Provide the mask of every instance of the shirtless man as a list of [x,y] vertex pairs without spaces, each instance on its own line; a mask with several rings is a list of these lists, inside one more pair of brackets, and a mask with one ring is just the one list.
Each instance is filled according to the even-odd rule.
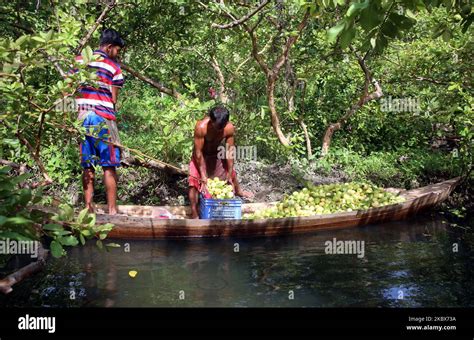
[[207,192],[207,179],[216,177],[226,181],[233,186],[235,195],[248,198],[253,197],[252,193],[243,191],[238,183],[234,166],[234,161],[231,157],[224,159],[218,158],[218,149],[224,139],[227,149],[235,147],[234,138],[235,129],[233,124],[229,120],[229,112],[225,107],[219,106],[215,106],[209,112],[209,116],[197,122],[195,127],[194,136],[194,146],[192,159],[189,166],[189,197],[191,204],[193,218],[199,218],[198,209],[198,192]]

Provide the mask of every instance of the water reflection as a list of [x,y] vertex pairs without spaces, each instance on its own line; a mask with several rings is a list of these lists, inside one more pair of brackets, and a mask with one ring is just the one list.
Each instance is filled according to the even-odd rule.
[[[93,244],[72,250],[68,259],[56,261],[57,270],[46,275],[61,276],[61,280],[38,282],[56,288],[46,296],[21,302],[22,305],[67,305],[120,307],[213,306],[305,306],[328,307],[344,306],[429,307],[473,306],[473,254],[460,248],[459,253],[453,253],[452,244],[459,241],[458,236],[445,228],[442,219],[426,216],[413,220],[346,230],[320,232],[316,234],[270,238],[173,241],[129,241],[130,252],[125,252],[124,241],[118,241],[123,247],[106,253],[99,251]],[[360,240],[365,242],[365,257],[359,258],[355,255],[325,255],[325,242],[334,238],[341,240]],[[72,281],[75,288],[84,291],[72,305],[61,285],[70,286]],[[136,270],[139,274],[133,279],[128,274],[130,270]],[[65,272],[64,262],[69,264],[67,268],[75,273]],[[12,305],[13,299],[2,301]],[[235,252],[236,242],[240,251]]]

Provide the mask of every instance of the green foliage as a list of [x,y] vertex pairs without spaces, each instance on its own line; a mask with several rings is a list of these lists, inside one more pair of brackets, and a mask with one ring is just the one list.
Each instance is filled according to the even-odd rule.
[[79,162],[79,148],[77,144],[76,145],[70,144],[56,145],[49,145],[43,148],[42,154],[45,159],[45,166],[48,173],[54,181],[56,183],[61,186],[67,185],[72,181],[78,181],[81,170]]
[[338,37],[341,48],[347,48],[356,37],[358,29],[363,29],[359,34],[362,52],[373,49],[375,53],[381,54],[390,41],[396,38],[403,38],[405,32],[410,29],[416,22],[417,14],[426,11],[430,12],[435,10],[439,7],[444,7],[448,15],[443,16],[448,20],[439,23],[433,30],[433,39],[442,36],[445,41],[449,41],[453,35],[452,24],[460,26],[465,34],[471,24],[474,17],[471,4],[467,1],[414,1],[410,0],[398,1],[356,0],[347,5],[343,2],[339,4],[345,15],[338,23],[327,31],[329,41],[335,42]]
[[149,155],[153,156],[163,161],[180,163],[189,161],[192,152],[194,127],[197,120],[203,118],[208,110],[214,103],[214,101],[201,102],[198,98],[187,98],[183,96],[177,101],[169,97],[161,97],[153,90],[134,83],[127,87],[123,94],[124,99],[118,115],[121,138],[125,145],[130,145]]
[[18,188],[18,186],[24,183],[31,176],[28,174],[24,174],[14,177],[9,176],[9,172],[13,169],[9,167],[0,167],[0,238],[9,238],[17,240],[29,240],[38,238],[38,234],[35,228],[36,218],[27,208],[30,204],[39,202],[41,196],[41,192],[34,192],[27,188]]
[[87,239],[97,239],[97,246],[102,247],[102,242],[113,227],[113,224],[96,225],[96,214],[90,214],[87,209],[82,210],[76,218],[73,208],[69,205],[65,204],[60,205],[57,213],[51,216],[36,209],[32,206],[41,202],[42,194],[41,190],[33,190],[27,187],[27,180],[32,176],[27,173],[12,177],[10,167],[0,167],[0,238],[4,239],[8,238],[14,240],[39,240],[44,237],[51,238],[50,249],[53,256],[59,257],[65,254],[64,246],[76,246],[80,242],[83,246]]
[[442,178],[458,176],[462,173],[462,160],[453,154],[445,154],[441,152],[431,152],[421,149],[405,149],[401,148],[396,151],[388,152],[373,152],[367,155],[362,155],[356,152],[345,149],[336,149],[323,159],[318,160],[316,167],[321,171],[328,171],[333,168],[343,170],[350,180],[363,181],[369,181],[382,186],[400,187],[409,189],[418,183],[418,185],[432,177],[436,178],[438,177]]
[[[106,238],[108,233],[112,230],[113,225],[109,223],[101,225],[96,225],[96,215],[88,212],[88,209],[82,209],[75,219],[73,207],[65,204],[59,205],[59,212],[50,219],[57,223],[47,224],[43,227],[47,235],[54,238],[50,245],[52,253],[56,258],[64,254],[64,246],[77,246],[80,242],[83,246],[88,239],[96,239],[96,244],[101,250],[104,246],[102,241]],[[113,244],[107,244],[106,247],[114,247],[117,245],[112,243]]]

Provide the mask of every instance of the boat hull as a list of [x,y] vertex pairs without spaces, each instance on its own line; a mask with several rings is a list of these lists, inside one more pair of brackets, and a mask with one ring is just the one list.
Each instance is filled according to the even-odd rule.
[[[221,237],[260,237],[307,233],[323,230],[347,228],[392,221],[401,220],[416,214],[421,211],[432,207],[446,200],[461,178],[456,178],[417,189],[399,193],[406,198],[406,202],[367,210],[301,217],[248,220],[204,220],[184,218],[176,219],[161,219],[152,217],[154,207],[126,206],[119,207],[119,212],[148,214],[151,216],[115,215],[97,214],[97,223],[114,223],[114,228],[109,234],[109,238],[124,239],[147,239]],[[167,207],[175,212],[179,211],[184,216],[189,215],[189,208],[183,207]],[[243,209],[249,211],[262,208],[263,204],[245,204]]]

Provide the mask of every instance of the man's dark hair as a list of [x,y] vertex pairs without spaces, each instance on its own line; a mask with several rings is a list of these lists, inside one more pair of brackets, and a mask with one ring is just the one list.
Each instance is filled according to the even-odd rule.
[[110,44],[114,46],[118,46],[122,48],[126,45],[124,41],[116,30],[112,29],[106,29],[101,33],[99,42],[100,46],[102,46]]
[[220,129],[223,129],[229,120],[229,113],[228,109],[222,106],[216,106],[212,108],[211,108],[209,112],[209,115],[212,121],[215,122]]

